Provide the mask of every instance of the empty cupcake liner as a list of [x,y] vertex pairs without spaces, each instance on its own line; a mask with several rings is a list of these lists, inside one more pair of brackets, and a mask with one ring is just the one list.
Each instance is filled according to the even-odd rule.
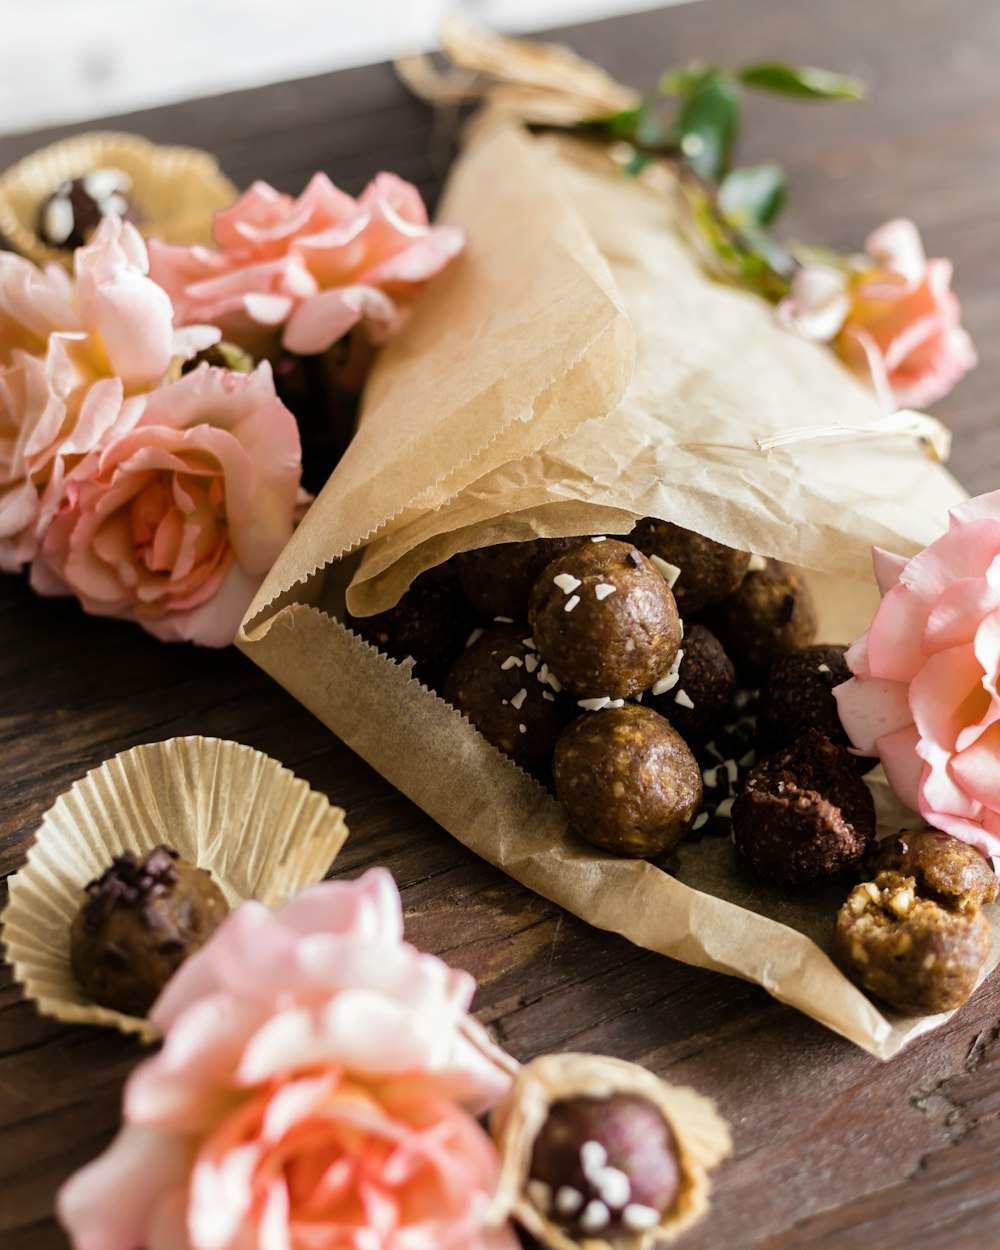
[[140,746],[113,757],[75,783],[46,813],[24,867],[10,879],[10,900],[3,916],[3,940],[17,979],[42,1013],[69,1022],[108,1025],[151,1042],[159,1036],[151,1021],[93,1004],[72,975],[69,956],[70,927],[84,900],[84,886],[108,868],[113,857],[129,849],[140,855],[165,842],[184,859],[210,871],[232,907],[250,898],[276,908],[301,889],[323,878],[348,835],[343,812],[277,761],[244,745],[214,738],[183,737]]
[[36,232],[40,208],[61,182],[81,177],[92,170],[111,166],[122,170],[132,178],[131,200],[142,215],[138,227],[143,235],[179,244],[210,243],[214,214],[234,201],[238,192],[209,153],[193,148],[157,145],[136,135],[112,132],[85,132],[29,154],[0,176],[0,232],[14,249],[40,265],[52,261],[72,269],[72,252],[45,244]]

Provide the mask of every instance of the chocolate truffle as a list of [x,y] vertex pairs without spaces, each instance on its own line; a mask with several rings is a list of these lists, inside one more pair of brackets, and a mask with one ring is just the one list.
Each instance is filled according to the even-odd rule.
[[144,1015],[183,960],[201,946],[229,911],[225,898],[209,872],[181,860],[175,851],[161,844],[140,859],[132,850],[115,857],[111,867],[86,887],[87,899],[71,926],[70,943],[71,968],[81,985],[96,1003],[136,1016]]
[[685,616],[723,599],[737,589],[746,573],[750,560],[750,553],[734,549],[672,523],[654,518],[645,518],[636,525],[628,538],[643,553],[672,567],[669,578],[680,613]]
[[43,205],[39,213],[38,234],[45,243],[58,248],[73,249],[86,245],[105,215],[113,214],[129,222],[139,221],[139,215],[129,198],[132,187],[131,179],[124,171],[111,167],[94,169],[83,177],[61,183]]
[[446,673],[463,648],[477,624],[477,618],[461,589],[453,567],[447,563],[432,568],[419,575],[395,606],[383,612],[365,617],[346,616],[347,625],[379,650],[400,662],[411,656],[415,662],[413,672],[416,679],[437,690]]
[[553,776],[556,793],[576,831],[589,843],[621,855],[651,858],[672,850],[688,833],[702,798],[701,772],[687,745],[665,718],[648,708],[631,704],[579,717],[564,730],[557,742],[553,760]]
[[723,724],[736,692],[735,669],[718,640],[707,628],[693,622],[685,627],[681,648],[682,655],[676,685],[657,696],[651,692],[643,696],[643,704],[665,716],[690,745],[697,745],[709,738]]
[[453,559],[460,582],[471,604],[485,617],[507,616],[517,620],[525,617],[532,586],[546,565],[561,554],[591,540],[584,537],[546,538],[492,545],[457,554]]
[[526,766],[548,761],[566,719],[562,699],[543,678],[542,665],[525,625],[492,627],[461,654],[444,681],[442,692],[444,698],[464,714],[489,741],[517,763]]
[[[845,658],[846,646],[815,643],[795,651],[771,665],[761,685],[758,704],[757,747],[761,754],[769,754],[789,744],[809,729],[816,729],[832,741],[849,748],[852,744],[841,723],[833,688],[852,677]],[[855,756],[859,772],[867,771],[878,761],[868,757]]]
[[875,836],[874,800],[845,750],[812,729],[792,745],[761,761],[750,772],[732,810],[734,841],[741,856],[758,875],[782,885],[805,885],[824,880],[860,862]]
[[976,848],[945,833],[934,829],[903,832],[885,839],[875,847],[869,862],[869,871],[873,877],[884,871],[892,871],[915,879],[919,896],[932,898],[943,906],[958,910],[978,908],[995,900],[998,892],[998,879],[990,864]]
[[529,622],[540,653],[561,684],[582,699],[614,701],[634,695],[669,679],[681,641],[682,629],[674,598],[662,576],[633,545],[608,538],[600,543],[588,542],[568,552],[547,565],[535,583],[529,601]]
[[855,887],[838,913],[833,942],[833,958],[853,981],[905,1014],[932,1014],[958,1008],[971,994],[991,945],[990,925],[978,908],[951,909],[930,898],[920,898],[914,877],[887,871]]
[[675,1136],[658,1108],[638,1094],[621,1092],[605,1097],[580,1096],[553,1103],[533,1145],[527,1187],[528,1196],[543,1214],[577,1238],[641,1233],[657,1226],[676,1200],[682,1180]]
[[777,560],[766,560],[760,568],[753,564],[737,590],[720,603],[706,610],[702,621],[718,638],[738,669],[754,676],[795,650],[813,643],[817,626],[815,608],[810,590],[799,571]]

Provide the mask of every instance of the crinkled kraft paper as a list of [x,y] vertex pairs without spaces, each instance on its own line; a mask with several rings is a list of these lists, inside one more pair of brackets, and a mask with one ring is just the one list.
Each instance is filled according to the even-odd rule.
[[[518,538],[627,531],[640,515],[660,515],[723,542],[815,570],[823,641],[847,641],[868,625],[877,597],[870,571],[871,544],[909,555],[939,535],[962,490],[911,438],[847,437],[794,442],[764,455],[754,441],[790,429],[847,426],[870,430],[883,414],[871,393],[826,350],[781,330],[763,300],[708,278],[683,240],[673,188],[661,172],[646,180],[625,178],[604,150],[562,137],[538,137],[502,123],[480,131],[457,165],[440,215],[468,228],[467,255],[428,287],[407,330],[385,350],[370,381],[358,435],[251,606],[238,644],[338,735],[465,845],[527,886],[586,920],[674,958],[748,979],[883,1058],[941,1019],[888,1019],[837,970],[824,951],[845,885],[830,895],[791,899],[743,876],[728,842],[710,839],[686,847],[669,868],[603,855],[573,836],[555,799],[486,742],[458,713],[340,624],[346,586],[352,611],[362,615],[391,606],[419,572],[465,549]],[[886,831],[915,818],[889,805],[881,824]]]

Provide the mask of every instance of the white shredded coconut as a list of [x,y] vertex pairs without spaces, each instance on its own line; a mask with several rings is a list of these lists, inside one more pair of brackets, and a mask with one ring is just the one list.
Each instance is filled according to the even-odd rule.
[[602,601],[611,594],[615,593],[617,588],[613,584],[607,583],[600,583],[595,586],[595,595],[598,601]]
[[510,705],[519,711],[527,695],[527,688],[521,688],[510,700]]
[[577,606],[580,601],[580,596],[575,594],[566,602],[564,609],[567,613],[572,611]]
[[569,594],[581,585],[581,580],[568,573],[562,573],[553,578],[553,583],[566,594]]
[[695,706],[689,695],[683,689],[679,689],[676,694],[674,700],[679,705],[691,709]]
[[523,667],[523,661],[518,657],[514,655],[509,655],[500,666],[501,670],[506,671],[515,667]]
[[681,569],[675,565],[655,554],[651,554],[648,558],[653,565],[665,580],[668,586],[672,589],[681,575]]

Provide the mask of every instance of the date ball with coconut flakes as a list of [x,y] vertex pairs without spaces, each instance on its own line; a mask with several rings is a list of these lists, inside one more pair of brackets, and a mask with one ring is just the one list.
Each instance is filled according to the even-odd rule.
[[661,561],[682,614],[688,614],[720,601],[739,587],[749,567],[750,553],[734,549],[678,525],[648,516],[638,523],[629,536],[629,540],[641,551],[655,561]]
[[519,765],[528,766],[548,761],[566,719],[564,697],[554,692],[525,626],[498,626],[488,630],[462,653],[445,679],[442,693],[445,699],[465,715],[485,738]]
[[528,617],[539,652],[560,683],[580,699],[609,703],[635,695],[668,678],[681,644],[682,627],[674,597],[662,575],[633,545],[612,539],[590,541],[550,562],[539,576],[530,595]]

